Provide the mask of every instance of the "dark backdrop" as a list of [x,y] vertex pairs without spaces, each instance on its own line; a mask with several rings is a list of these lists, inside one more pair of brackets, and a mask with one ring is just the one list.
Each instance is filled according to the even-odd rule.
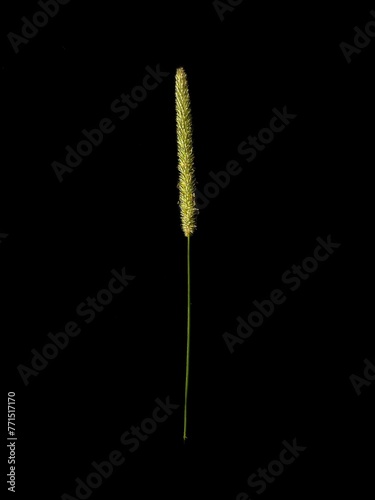
[[[16,497],[61,498],[65,493],[77,499],[76,477],[86,483],[94,462],[101,463],[116,449],[126,460],[106,479],[90,476],[103,484],[86,495],[92,498],[252,498],[340,497],[345,493],[368,499],[373,468],[374,383],[371,309],[373,259],[371,211],[374,127],[374,40],[362,34],[354,41],[356,26],[364,31],[375,5],[315,6],[258,5],[246,0],[218,15],[223,6],[209,2],[145,3],[69,1],[34,36],[29,26],[29,41],[12,48],[8,33],[22,35],[23,15],[29,20],[41,9],[37,2],[1,2],[2,152],[0,214],[1,327],[6,390],[16,392]],[[182,441],[186,329],[186,241],[179,222],[174,96],[174,73],[182,65],[187,71],[191,94],[198,189],[203,195],[196,233],[192,237],[192,326],[188,440]],[[84,129],[91,132],[106,117],[115,127],[78,165],[58,178],[51,163],[65,163],[66,146],[77,147]],[[239,339],[231,354],[223,334],[236,335],[239,316],[245,320],[254,309],[253,301],[266,301],[277,288],[287,297],[247,339]],[[93,317],[76,314],[81,303],[108,287],[112,270],[124,270],[129,285]],[[133,426],[149,425],[158,398],[179,407],[137,447],[120,443],[120,437]],[[162,72],[158,85],[122,119],[112,107],[122,93],[139,95],[148,68]],[[31,373],[33,356],[70,322],[76,322],[81,331],[62,349],[46,350],[54,357]],[[276,109],[293,116],[283,130],[276,133],[255,153],[242,143],[269,126]],[[314,269],[294,292],[284,273],[303,262]],[[277,462],[286,442],[301,447],[300,455],[281,472]],[[319,239],[337,244],[327,259],[316,264],[311,260]],[[276,473],[265,486],[247,484],[248,477],[269,466]],[[236,175],[217,174],[238,161]],[[341,42],[351,44],[356,51],[345,58]]]

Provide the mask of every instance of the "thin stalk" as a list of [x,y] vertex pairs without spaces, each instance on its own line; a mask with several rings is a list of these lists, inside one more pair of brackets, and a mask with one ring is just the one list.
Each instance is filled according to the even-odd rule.
[[187,438],[187,402],[188,396],[189,374],[190,346],[190,340],[191,318],[191,295],[190,272],[190,235],[187,238],[187,339],[186,362],[186,367],[185,390],[184,415],[184,431],[183,436],[184,442]]

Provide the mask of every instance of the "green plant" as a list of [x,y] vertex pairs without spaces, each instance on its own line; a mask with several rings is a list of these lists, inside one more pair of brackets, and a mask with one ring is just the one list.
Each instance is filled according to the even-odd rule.
[[181,223],[182,229],[187,239],[187,338],[186,361],[185,393],[184,406],[184,424],[183,439],[187,440],[187,408],[189,377],[190,345],[191,317],[191,296],[190,263],[190,239],[196,227],[196,219],[198,211],[196,207],[195,192],[195,183],[194,160],[192,133],[192,124],[190,100],[187,77],[183,67],[176,70],[175,89],[176,113],[177,137],[178,161],[179,182],[178,182]]

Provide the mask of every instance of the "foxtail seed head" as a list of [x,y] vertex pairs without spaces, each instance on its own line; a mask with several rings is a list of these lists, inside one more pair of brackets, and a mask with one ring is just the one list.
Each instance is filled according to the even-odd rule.
[[195,183],[194,160],[192,136],[192,123],[190,101],[187,78],[186,74],[183,68],[179,68],[176,72],[175,88],[176,110],[177,137],[179,182],[178,181],[179,197],[179,204],[180,208],[182,229],[186,237],[192,235],[196,227],[196,218],[198,210],[196,207],[195,192]]

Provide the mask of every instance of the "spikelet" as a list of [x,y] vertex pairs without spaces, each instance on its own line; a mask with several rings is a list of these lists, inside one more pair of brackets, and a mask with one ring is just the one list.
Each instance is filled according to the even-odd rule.
[[192,235],[196,227],[196,218],[198,210],[196,207],[195,190],[194,155],[193,151],[192,130],[192,123],[190,101],[187,78],[186,74],[183,68],[179,68],[176,72],[175,89],[176,111],[178,159],[179,183],[178,181],[179,196],[179,201],[182,229],[186,237]]

